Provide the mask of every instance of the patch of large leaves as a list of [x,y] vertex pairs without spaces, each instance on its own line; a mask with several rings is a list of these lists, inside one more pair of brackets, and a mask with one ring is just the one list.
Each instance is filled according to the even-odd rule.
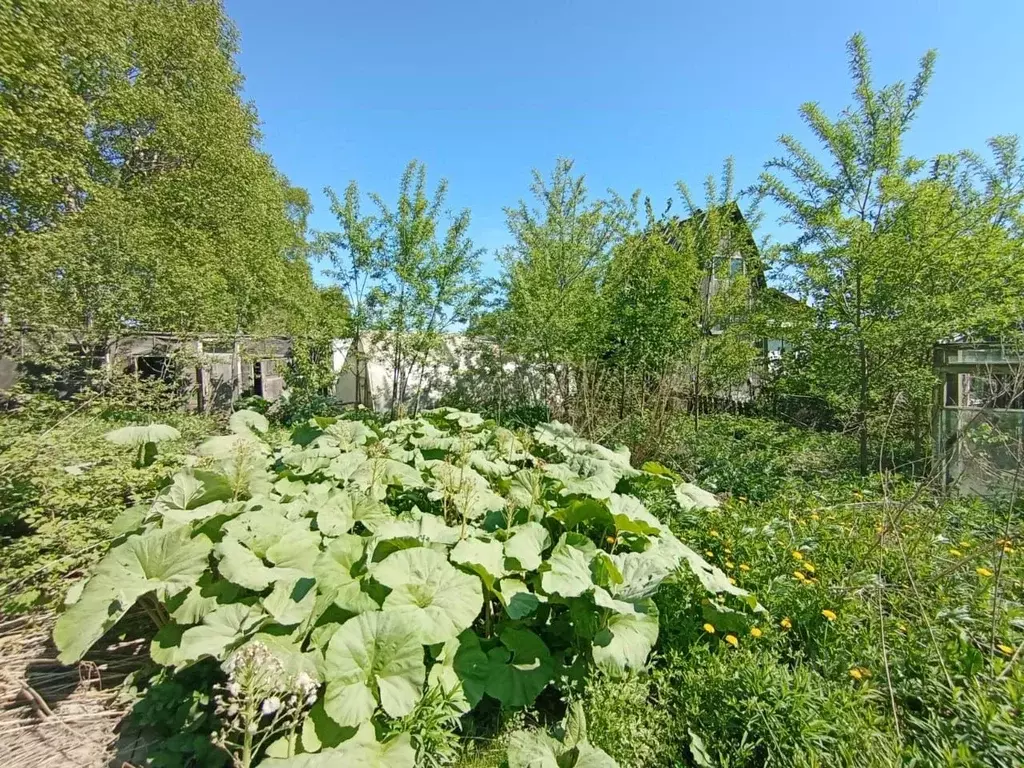
[[143,595],[152,592],[161,600],[165,600],[194,585],[207,567],[212,544],[206,536],[192,537],[188,527],[177,527],[167,530],[156,530],[132,537],[110,551],[98,565],[78,600],[58,619],[54,631],[54,640],[64,664],[76,661]]
[[260,763],[260,768],[340,768],[344,766],[363,768],[414,768],[416,761],[416,753],[409,734],[403,734],[378,743],[373,725],[365,722],[359,728],[354,736],[335,747],[311,754],[302,754],[284,758],[268,758]]

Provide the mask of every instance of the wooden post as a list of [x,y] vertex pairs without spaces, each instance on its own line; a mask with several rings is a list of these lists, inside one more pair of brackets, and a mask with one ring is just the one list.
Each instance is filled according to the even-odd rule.
[[195,349],[197,357],[195,370],[196,376],[197,406],[197,413],[206,414],[207,405],[206,380],[206,373],[202,363],[203,346],[201,338],[197,338],[195,344]]
[[240,396],[242,385],[242,364],[240,348],[240,344],[237,335],[233,341],[232,362],[233,376],[231,398],[232,406]]

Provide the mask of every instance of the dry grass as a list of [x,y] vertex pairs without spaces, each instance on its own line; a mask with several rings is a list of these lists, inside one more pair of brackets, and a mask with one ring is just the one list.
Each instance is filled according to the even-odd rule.
[[120,733],[119,726],[125,714],[126,705],[117,701],[118,688],[126,676],[145,661],[145,644],[139,640],[101,644],[79,665],[67,668],[56,660],[57,653],[50,639],[54,617],[37,615],[0,621],[0,764],[6,768],[89,768],[129,766],[143,762],[146,745],[139,736]]

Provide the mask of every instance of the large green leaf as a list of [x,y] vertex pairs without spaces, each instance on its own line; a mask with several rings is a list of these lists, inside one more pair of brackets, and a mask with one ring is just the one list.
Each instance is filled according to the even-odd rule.
[[528,522],[513,529],[512,535],[507,539],[504,545],[504,556],[515,561],[515,565],[521,570],[532,571],[536,570],[541,566],[543,552],[551,543],[550,535],[544,526],[536,522]]
[[601,528],[611,528],[614,522],[607,503],[593,498],[575,498],[552,513],[555,518],[561,520],[567,529],[573,529],[584,523]]
[[429,468],[434,479],[432,485],[436,490],[430,494],[432,498],[450,500],[460,514],[469,519],[477,519],[490,511],[503,509],[506,505],[504,498],[493,492],[486,479],[470,466],[460,466],[445,462],[436,462]]
[[373,498],[380,500],[384,498],[388,486],[395,485],[407,488],[421,487],[425,485],[422,476],[417,469],[406,464],[389,458],[370,458],[363,462],[352,474],[350,480],[354,486],[363,490]]
[[638,671],[644,668],[648,656],[658,638],[658,611],[651,600],[638,605],[638,610],[634,613],[615,613],[609,617],[607,629],[595,638],[593,649],[594,662],[609,675],[623,675],[628,671]]
[[495,477],[503,477],[512,473],[513,467],[502,458],[490,452],[482,450],[475,450],[468,453],[467,460],[474,469],[481,473]]
[[282,537],[267,549],[266,558],[280,568],[290,569],[308,575],[312,575],[312,565],[320,551],[321,537],[319,532],[310,530],[303,521],[290,527]]
[[566,751],[564,746],[556,739],[543,731],[516,731],[508,738],[507,755],[508,768],[564,768],[558,758]]
[[[192,537],[188,527],[179,527],[168,530],[156,530],[130,537],[122,544],[111,550],[95,569],[96,575],[102,575],[124,585],[123,589],[141,594],[152,591],[163,601],[195,584],[208,566],[209,556],[212,546],[210,539],[203,535]],[[128,587],[129,582],[137,586]]]
[[205,617],[201,625],[187,629],[181,636],[180,645],[175,657],[177,664],[192,662],[206,656],[223,659],[229,650],[243,642],[248,634],[255,631],[263,622],[267,616],[256,606],[249,606],[239,603],[234,603],[219,607]]
[[641,501],[633,496],[612,493],[609,500],[609,506],[617,531],[649,535],[657,535],[663,527],[659,520],[647,510]]
[[307,619],[313,610],[317,595],[314,579],[305,577],[294,580],[283,580],[276,582],[272,591],[263,601],[263,607],[274,619],[277,623],[286,626],[296,625]]
[[442,643],[457,636],[471,625],[482,609],[483,599],[480,580],[453,567],[441,553],[427,548],[418,547],[395,552],[375,566],[372,572],[373,578],[391,589],[383,604],[383,610],[413,628],[415,636],[423,644]]
[[553,463],[545,465],[543,470],[546,475],[560,481],[563,485],[563,494],[575,494],[589,496],[599,500],[607,500],[614,491],[623,472],[609,462],[589,456],[572,456],[563,463]]
[[136,446],[180,439],[180,431],[168,425],[154,423],[147,425],[123,427],[104,434],[106,440],[117,445]]
[[218,562],[218,571],[223,578],[244,588],[256,591],[262,591],[276,581],[297,578],[303,575],[289,569],[269,567],[254,553],[234,538],[225,538],[214,547]]
[[320,552],[313,564],[313,570],[320,593],[330,597],[336,605],[345,610],[357,613],[376,610],[380,608],[370,595],[362,589],[362,579],[354,573],[355,566],[362,559],[364,552],[365,538],[350,534],[345,534],[327,542],[325,549]]
[[280,512],[280,508],[260,500],[259,505],[227,522],[223,528],[225,535],[240,542],[260,558],[266,557],[270,548],[295,529],[308,529],[308,523],[302,523],[288,519]]
[[364,445],[372,439],[376,439],[377,435],[370,427],[361,421],[349,420],[343,420],[327,426],[325,434],[336,440],[342,450],[349,451]]
[[573,768],[619,768],[619,764],[609,755],[601,749],[587,742],[583,742],[576,746],[576,759],[573,764]]
[[354,728],[340,726],[329,717],[323,707],[322,697],[311,708],[303,722],[301,729],[300,741],[303,751],[311,753],[319,752],[325,748],[332,748],[351,738],[356,733]]
[[546,594],[554,594],[567,598],[580,596],[594,587],[591,575],[588,557],[579,549],[567,543],[567,539],[564,534],[553,550],[547,564],[548,570],[544,571],[541,578],[541,586]]
[[508,628],[500,634],[501,647],[494,648],[488,653],[489,671],[485,690],[488,695],[498,700],[505,706],[516,708],[529,706],[551,681],[554,668],[554,661],[542,639],[530,630]]
[[148,591],[145,583],[133,580],[118,579],[102,575],[97,575],[90,578],[77,601],[57,619],[53,634],[54,642],[59,652],[59,660],[66,665],[81,659],[91,646],[122,617],[141,595]]
[[324,536],[337,536],[347,533],[355,523],[355,515],[351,495],[344,491],[340,491],[327,497],[318,507],[316,513],[317,528]]
[[325,469],[323,474],[340,482],[349,481],[360,467],[367,461],[367,455],[361,451],[350,451],[352,452],[343,453],[335,458],[331,459]]
[[542,601],[541,597],[530,591],[528,586],[522,580],[511,578],[501,579],[498,591],[498,595],[509,617],[514,620],[524,618],[534,613]]
[[[609,584],[609,591],[617,598],[629,601],[635,601],[653,595],[662,582],[674,574],[681,564],[685,551],[689,551],[668,531],[654,539],[654,543],[646,551],[617,554],[612,557],[622,576],[622,582]],[[708,568],[712,567],[694,554]]]
[[544,473],[537,469],[520,469],[508,481],[508,496],[516,505],[530,509],[538,505],[544,496]]
[[240,410],[233,413],[229,419],[228,426],[231,431],[237,434],[248,434],[253,431],[260,433],[266,433],[269,428],[269,423],[266,417],[256,411],[248,410]]
[[217,579],[212,571],[206,571],[186,593],[181,593],[165,603],[165,607],[174,620],[184,625],[198,624],[208,614],[219,606],[237,601],[239,590],[236,585],[224,579]]
[[684,511],[695,509],[718,508],[720,505],[717,499],[713,495],[697,486],[690,483],[682,482],[674,486],[674,492],[677,501]]
[[489,673],[489,665],[487,657],[481,648],[479,637],[471,630],[466,630],[460,636],[445,643],[428,675],[428,685],[441,690],[449,701],[462,712],[467,712],[477,705],[483,696]]
[[504,550],[502,544],[498,541],[473,538],[466,538],[456,544],[452,549],[449,555],[451,562],[465,566],[479,575],[489,589],[493,588],[494,582],[506,574],[504,566]]
[[328,682],[324,700],[325,711],[338,725],[357,726],[369,721],[379,703],[389,716],[397,718],[410,714],[420,697],[426,674],[423,648],[411,627],[395,614],[376,611],[361,614],[344,623],[331,639],[324,657],[325,675]]
[[412,745],[410,734],[405,733],[382,742],[377,741],[374,726],[368,722],[360,726],[355,736],[341,743],[336,747],[311,754],[306,753],[285,758],[267,758],[259,764],[260,768],[341,768],[351,766],[351,768],[414,768],[416,761],[416,752]]

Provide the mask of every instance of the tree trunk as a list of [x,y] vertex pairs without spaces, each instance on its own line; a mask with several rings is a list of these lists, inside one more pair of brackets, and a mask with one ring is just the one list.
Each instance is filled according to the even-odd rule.
[[868,418],[869,392],[867,353],[863,335],[861,318],[862,298],[861,278],[858,272],[856,280],[856,307],[855,324],[857,335],[859,385],[858,400],[858,458],[859,472],[863,476],[868,474],[869,452]]

